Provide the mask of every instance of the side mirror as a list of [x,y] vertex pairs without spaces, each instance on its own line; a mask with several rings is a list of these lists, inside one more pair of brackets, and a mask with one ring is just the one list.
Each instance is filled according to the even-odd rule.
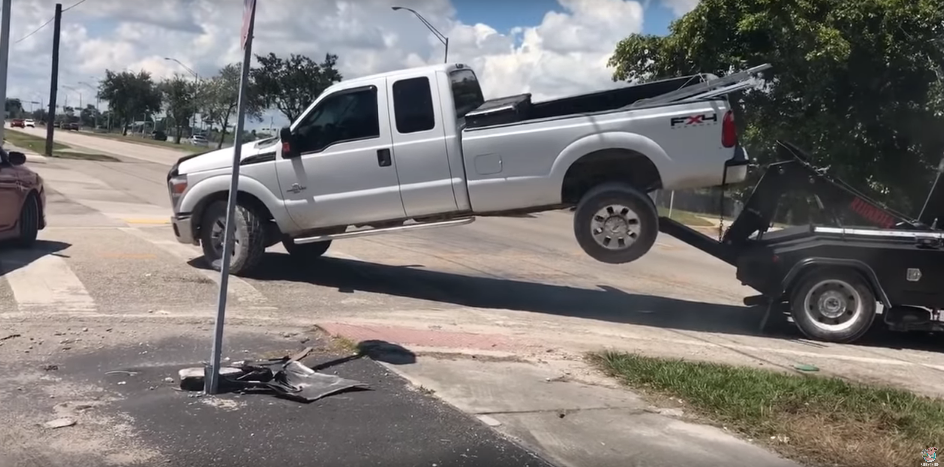
[[293,135],[289,127],[285,126],[280,129],[280,138],[282,146],[282,158],[291,158],[297,156],[295,135]]
[[26,163],[27,159],[25,154],[21,152],[12,151],[8,153],[8,157],[9,163],[13,166],[18,166],[22,165]]

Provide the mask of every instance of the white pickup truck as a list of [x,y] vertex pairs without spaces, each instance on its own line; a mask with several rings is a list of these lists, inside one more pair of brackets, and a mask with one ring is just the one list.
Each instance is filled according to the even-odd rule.
[[[658,213],[647,192],[715,186],[745,180],[748,160],[740,145],[725,94],[754,85],[752,77],[768,64],[721,78],[710,75],[689,76],[532,104],[529,94],[485,101],[474,71],[459,63],[390,72],[341,82],[329,87],[300,117],[275,138],[249,143],[242,147],[236,217],[236,243],[230,265],[233,274],[248,274],[257,264],[266,248],[281,242],[292,255],[308,259],[324,254],[333,239],[470,223],[477,216],[507,216],[576,206],[572,222],[577,242],[590,257],[606,263],[629,263],[648,252],[658,235]],[[179,242],[201,244],[206,260],[218,269],[233,151],[232,147],[181,158],[168,173],[167,182],[173,208],[172,227]]]

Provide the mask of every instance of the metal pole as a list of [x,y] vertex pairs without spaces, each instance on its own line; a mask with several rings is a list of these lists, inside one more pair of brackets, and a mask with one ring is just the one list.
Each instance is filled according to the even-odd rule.
[[670,201],[669,206],[668,217],[671,218],[674,204],[674,191],[673,189],[670,193]]
[[52,59],[52,66],[50,84],[49,113],[46,124],[46,134],[45,155],[51,157],[53,152],[54,122],[56,114],[56,105],[58,82],[59,52],[60,32],[62,5],[57,3],[55,7]]
[[247,36],[241,70],[237,108],[237,119],[234,137],[234,149],[232,163],[232,170],[229,190],[221,265],[217,315],[214,328],[214,337],[209,368],[205,375],[205,392],[209,395],[217,394],[219,389],[219,372],[221,360],[221,353],[230,263],[230,257],[233,247],[235,224],[235,211],[238,188],[241,157],[242,134],[245,120],[245,109],[247,97],[246,88],[252,55],[252,38],[254,27],[255,6],[250,14]]
[[0,125],[0,146],[2,146],[5,123],[6,111],[6,101],[7,79],[9,57],[11,5],[12,0],[3,0],[0,9],[0,14],[2,14],[2,18],[0,18],[0,97],[4,105],[4,120],[2,125]]
[[444,63],[448,63],[449,40],[446,36],[444,43],[445,48],[444,59]]

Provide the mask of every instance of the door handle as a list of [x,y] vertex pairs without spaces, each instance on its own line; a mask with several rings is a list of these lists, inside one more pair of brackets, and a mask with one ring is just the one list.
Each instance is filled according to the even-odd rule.
[[386,148],[382,149],[377,149],[377,157],[379,166],[383,167],[392,166],[392,161],[390,149]]

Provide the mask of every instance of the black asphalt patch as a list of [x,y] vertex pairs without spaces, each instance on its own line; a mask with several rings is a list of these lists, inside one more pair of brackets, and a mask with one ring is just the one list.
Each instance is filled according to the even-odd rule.
[[[156,465],[190,467],[195,465],[241,467],[321,465],[328,466],[551,466],[475,420],[415,388],[379,364],[366,358],[354,359],[322,351],[302,360],[307,366],[368,384],[372,390],[341,393],[306,405],[264,394],[230,394],[213,397],[178,390],[177,373],[180,368],[198,366],[208,357],[209,334],[207,340],[175,339],[98,351],[63,359],[55,373],[64,380],[97,385],[118,396],[117,401],[95,409],[130,416],[138,439],[146,446],[161,452]],[[320,346],[315,340],[302,344],[277,335],[236,334],[228,337],[225,355],[234,360],[272,357],[297,351],[306,346]]]

